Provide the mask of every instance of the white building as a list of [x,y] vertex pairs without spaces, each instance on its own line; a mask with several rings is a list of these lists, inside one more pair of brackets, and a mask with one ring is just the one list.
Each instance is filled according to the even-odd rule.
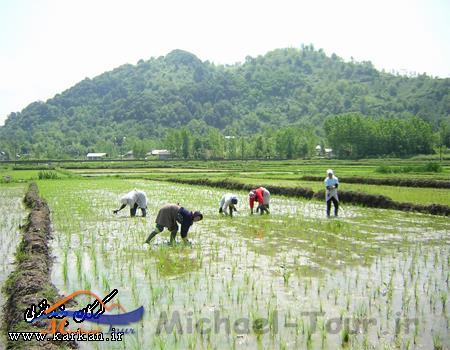
[[88,153],[86,157],[87,157],[88,160],[102,160],[106,158],[107,157],[107,153]]
[[128,159],[134,159],[134,154],[133,150],[131,150],[129,151],[122,156],[123,158]]
[[333,149],[329,148],[324,148],[325,154],[326,157],[328,158],[332,158],[334,156],[333,153]]
[[322,147],[319,145],[318,144],[315,148],[317,157],[318,156],[321,156],[322,154]]
[[151,156],[158,159],[163,160],[169,159],[171,156],[171,152],[168,150],[152,150],[151,152],[147,153],[147,156]]

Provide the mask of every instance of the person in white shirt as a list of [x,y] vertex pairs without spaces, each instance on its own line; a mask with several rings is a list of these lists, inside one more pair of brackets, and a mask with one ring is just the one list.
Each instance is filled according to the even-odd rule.
[[117,214],[120,210],[124,209],[128,204],[130,208],[130,216],[132,217],[136,216],[137,209],[140,208],[142,212],[142,217],[146,217],[147,202],[147,198],[146,194],[142,191],[135,189],[120,198],[120,201],[122,204],[120,208],[113,211],[114,214]]
[[327,176],[324,181],[326,189],[326,195],[327,213],[327,217],[330,217],[331,205],[332,202],[334,206],[334,215],[338,217],[338,213],[339,203],[338,194],[337,190],[339,183],[338,179],[334,174],[332,169],[328,169],[327,172]]
[[229,209],[229,214],[232,218],[233,214],[233,211],[237,211],[236,206],[238,202],[238,197],[234,194],[227,193],[226,195],[225,193],[221,199],[220,204],[219,213],[222,213],[227,214],[227,209]]

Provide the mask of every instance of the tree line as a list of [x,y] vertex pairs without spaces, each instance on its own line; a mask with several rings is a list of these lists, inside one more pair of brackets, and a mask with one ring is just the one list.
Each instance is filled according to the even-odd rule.
[[[172,147],[177,156],[189,158],[232,156],[295,158],[314,154],[314,142],[339,149],[339,156],[354,157],[384,154],[408,154],[412,152],[429,152],[430,146],[419,148],[402,143],[400,151],[396,148],[369,150],[349,144],[345,152],[335,141],[336,135],[325,133],[325,121],[341,115],[356,114],[369,120],[399,120],[393,124],[383,123],[383,128],[398,129],[398,123],[413,116],[429,124],[433,133],[439,132],[444,145],[449,122],[450,79],[438,79],[422,74],[415,77],[399,76],[376,70],[370,62],[346,62],[334,54],[327,56],[323,51],[308,45],[297,49],[278,49],[257,57],[247,57],[244,63],[232,65],[215,65],[207,61],[203,62],[191,53],[176,50],[165,56],[140,61],[135,65],[127,64],[93,78],[84,80],[45,102],[35,101],[19,112],[10,114],[0,132],[0,150],[9,156],[17,154],[38,158],[79,158],[90,152],[106,152],[117,156],[132,149],[137,155],[152,148]],[[184,148],[171,132],[185,133],[178,137],[185,140]],[[397,142],[393,133],[389,139],[394,146]],[[305,136],[302,130],[308,130],[309,135]]]
[[289,159],[309,157],[313,156],[318,137],[316,136],[312,127],[306,127],[295,126],[291,127],[285,127],[275,131],[269,130],[265,132],[245,136],[231,135],[225,135],[215,128],[208,128],[203,134],[187,128],[173,129],[168,131],[164,142],[164,146],[171,151],[173,156],[177,158],[192,159],[247,159],[251,158],[264,159],[271,159],[278,158]]
[[404,119],[396,118],[376,118],[363,116],[360,114],[346,114],[326,119],[324,125],[324,129],[328,143],[333,148],[336,155],[341,158],[359,158],[379,156],[395,156],[400,157],[418,154],[428,154],[433,153],[433,146],[438,145],[441,141],[439,138],[440,134],[435,135],[430,124],[420,118],[412,116]]

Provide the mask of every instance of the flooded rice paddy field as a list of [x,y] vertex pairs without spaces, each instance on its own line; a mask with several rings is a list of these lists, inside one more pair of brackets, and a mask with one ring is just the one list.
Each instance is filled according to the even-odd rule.
[[[52,246],[56,258],[51,279],[64,295],[80,289],[87,289],[103,296],[116,287],[120,293],[114,298],[129,312],[142,305],[146,309],[142,321],[129,325],[123,343],[79,343],[83,349],[187,349],[389,349],[393,348],[416,349],[445,348],[449,343],[449,313],[448,309],[450,249],[450,224],[448,218],[350,206],[344,206],[339,219],[325,219],[325,203],[272,196],[270,216],[249,215],[246,193],[237,192],[241,199],[234,219],[218,214],[218,203],[224,190],[140,180],[91,179],[85,180],[39,181],[39,188],[51,207],[55,236]],[[192,226],[189,236],[194,245],[169,247],[166,243],[170,234],[166,231],[155,238],[150,247],[142,243],[153,228],[158,209],[165,203],[179,203],[189,209],[203,211],[204,220]],[[118,208],[120,196],[134,188],[145,190],[149,198],[149,217],[130,218],[128,208],[113,216],[112,210]]]
[[[0,187],[0,210],[1,214],[0,225],[0,288],[2,288],[9,274],[13,272],[16,248],[21,239],[20,229],[20,225],[24,224],[27,213],[24,208],[23,201],[24,191],[24,186],[20,185],[10,185],[2,184]],[[6,296],[2,293],[0,293],[0,308],[2,308],[6,300]],[[0,349],[3,349],[3,343],[1,335],[0,338]]]
[[[23,205],[24,187],[19,185],[2,185],[0,188],[0,211],[2,215],[0,222],[0,286],[3,285],[9,274],[14,268],[14,257],[17,245],[20,241],[21,237],[20,230],[20,225],[24,225],[27,214]],[[0,293],[0,305],[3,305],[3,294]]]

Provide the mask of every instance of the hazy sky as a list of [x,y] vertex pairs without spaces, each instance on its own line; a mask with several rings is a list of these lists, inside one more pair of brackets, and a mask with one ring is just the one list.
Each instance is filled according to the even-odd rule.
[[0,0],[0,126],[10,112],[19,111],[35,100],[45,100],[70,87],[86,77],[93,77],[125,63],[135,64],[138,60],[166,54],[174,49],[183,49],[193,53],[201,59],[221,63],[242,62],[247,55],[255,56],[277,48],[294,47],[311,43],[317,48],[323,48],[329,56],[333,52],[347,60],[351,57],[358,61],[369,60],[379,69],[414,71],[440,77],[450,77],[450,0],[444,0],[278,0],[272,1],[254,0],[122,0]]

